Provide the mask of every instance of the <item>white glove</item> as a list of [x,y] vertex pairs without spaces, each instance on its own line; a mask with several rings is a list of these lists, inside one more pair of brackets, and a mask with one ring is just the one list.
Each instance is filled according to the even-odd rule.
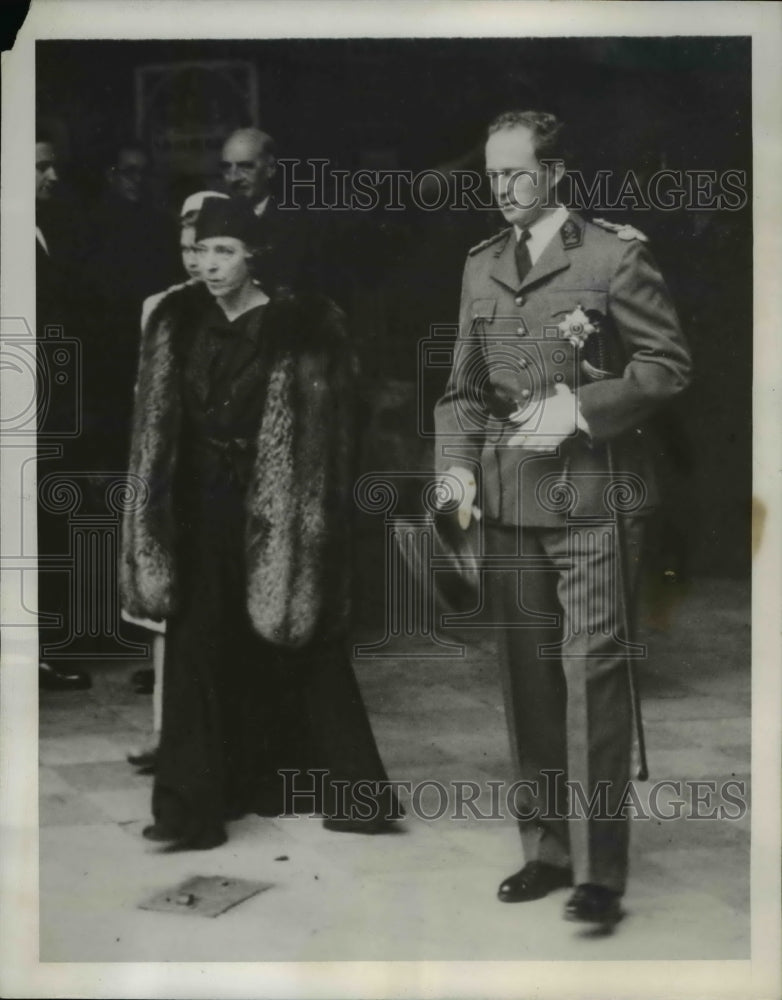
[[466,530],[469,526],[472,517],[479,521],[482,515],[479,508],[474,505],[477,489],[474,473],[464,467],[452,466],[439,479],[436,492],[439,507],[449,507],[455,499],[459,502],[456,510],[459,524],[462,529]]
[[529,431],[525,431],[525,425],[533,416],[532,412],[526,415],[521,411],[511,414],[508,419],[521,428],[508,441],[509,446],[519,446],[531,451],[552,454],[565,439],[572,436],[578,428],[588,432],[586,423],[578,408],[576,397],[566,384],[556,384],[554,395],[545,399],[543,411],[536,425]]

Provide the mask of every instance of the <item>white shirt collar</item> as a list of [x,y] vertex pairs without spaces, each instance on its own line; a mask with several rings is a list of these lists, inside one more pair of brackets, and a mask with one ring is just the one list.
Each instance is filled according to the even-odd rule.
[[270,196],[266,195],[268,196],[260,202],[255,205],[253,211],[256,216],[262,216],[264,213],[268,204]]
[[[560,229],[570,214],[565,206],[560,205],[554,212],[543,216],[536,220],[527,227],[530,235],[527,245],[532,263],[535,264],[548,244]],[[514,225],[517,241],[522,227]]]

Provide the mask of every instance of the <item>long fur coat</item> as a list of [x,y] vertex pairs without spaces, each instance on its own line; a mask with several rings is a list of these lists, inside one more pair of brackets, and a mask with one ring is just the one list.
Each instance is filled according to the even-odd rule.
[[[265,312],[261,334],[270,346],[265,402],[256,442],[256,454],[246,496],[246,599],[252,626],[263,639],[295,649],[315,640],[340,635],[347,626],[349,612],[355,370],[340,310],[327,298],[282,294],[272,298]],[[190,283],[174,288],[154,302],[144,319],[134,415],[130,465],[132,499],[124,515],[120,580],[123,608],[133,615],[163,620],[176,612],[182,585],[175,560],[177,532],[173,496],[182,427],[182,369],[185,352],[208,294],[200,285]]]

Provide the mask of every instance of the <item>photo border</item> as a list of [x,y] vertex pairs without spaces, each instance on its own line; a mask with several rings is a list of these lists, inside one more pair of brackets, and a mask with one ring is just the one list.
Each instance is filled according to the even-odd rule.
[[[153,4],[142,0],[36,0],[11,52],[2,55],[2,322],[4,336],[13,317],[34,317],[34,237],[32,187],[35,113],[34,44],[36,39],[181,38],[184,5],[189,38],[382,37],[513,37],[717,35],[752,35],[755,349],[753,401],[753,490],[757,547],[753,566],[752,713],[753,812],[751,878],[751,960],[743,962],[587,962],[127,963],[38,963],[37,738],[36,638],[34,629],[3,629],[2,697],[0,701],[0,800],[2,863],[0,867],[0,993],[5,996],[174,997],[555,997],[779,997],[780,901],[780,580],[779,456],[782,452],[782,372],[779,335],[782,213],[780,199],[782,94],[781,9],[778,3],[691,2],[621,4],[610,2],[447,2],[302,0],[286,5],[259,0],[166,0]],[[35,494],[20,497],[4,487],[2,497],[3,554],[13,551],[14,529],[24,508],[34,518]],[[14,412],[13,383],[4,379],[3,412]],[[3,579],[3,619],[16,598]],[[7,471],[9,449],[1,449],[0,471]]]

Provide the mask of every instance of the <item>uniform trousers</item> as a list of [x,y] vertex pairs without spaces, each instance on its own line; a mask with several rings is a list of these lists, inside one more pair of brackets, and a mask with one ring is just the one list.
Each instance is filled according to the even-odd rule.
[[623,518],[623,574],[618,573],[617,526],[609,524],[521,528],[487,524],[486,549],[488,556],[535,558],[534,567],[511,570],[491,570],[487,575],[490,601],[499,637],[499,660],[511,749],[520,790],[516,803],[525,860],[572,868],[575,884],[591,883],[623,893],[627,874],[628,818],[609,818],[619,810],[629,782],[632,745],[632,716],[621,603],[626,598],[631,621],[645,519]]

